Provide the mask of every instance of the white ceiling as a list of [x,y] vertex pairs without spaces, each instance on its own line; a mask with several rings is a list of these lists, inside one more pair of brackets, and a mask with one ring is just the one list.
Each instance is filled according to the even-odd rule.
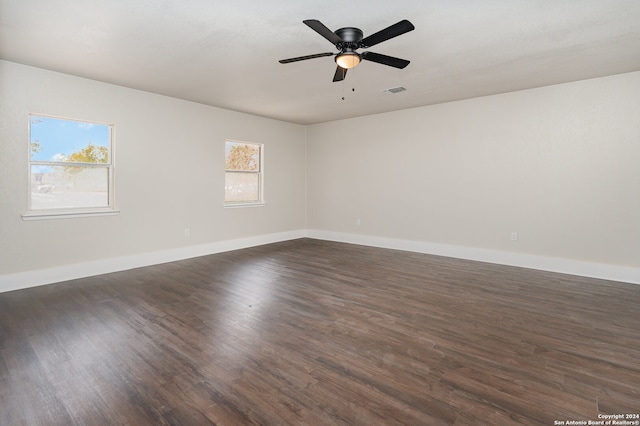
[[[238,111],[303,124],[315,123],[640,70],[640,0],[231,0],[0,0],[0,58],[7,60]],[[348,26],[360,27],[366,36],[406,18],[416,26],[415,30],[372,47],[370,51],[412,60],[404,71],[367,61],[349,72],[344,82],[332,83],[335,64],[331,56],[282,65],[277,60],[310,54],[335,51],[332,44],[302,23],[303,19],[318,19],[332,30]],[[382,90],[402,85],[408,91],[388,95]]]

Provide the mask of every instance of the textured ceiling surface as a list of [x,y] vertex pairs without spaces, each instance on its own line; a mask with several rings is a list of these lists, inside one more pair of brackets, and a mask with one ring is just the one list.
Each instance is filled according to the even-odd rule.
[[[303,124],[316,123],[640,70],[640,0],[341,0],[237,0],[233,1],[191,0],[0,0],[0,58],[15,62],[233,110]],[[366,36],[406,18],[414,24],[415,30],[372,47],[370,51],[411,60],[410,66],[402,70],[367,61],[350,71],[343,82],[331,82],[336,66],[332,56],[287,64],[277,63],[281,59],[336,50],[329,42],[301,22],[306,19],[317,19],[333,31],[342,27],[359,27]],[[408,90],[390,95],[385,89],[403,86]]]

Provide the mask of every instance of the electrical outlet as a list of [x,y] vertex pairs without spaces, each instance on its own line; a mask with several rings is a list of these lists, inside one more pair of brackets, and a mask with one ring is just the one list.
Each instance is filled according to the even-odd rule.
[[357,218],[359,219],[356,219],[356,225],[359,226],[361,225],[361,219]]
[[184,231],[184,236],[186,237],[190,237],[191,233],[190,228],[186,228]]
[[518,233],[516,232],[511,232],[511,241],[517,241],[518,239]]

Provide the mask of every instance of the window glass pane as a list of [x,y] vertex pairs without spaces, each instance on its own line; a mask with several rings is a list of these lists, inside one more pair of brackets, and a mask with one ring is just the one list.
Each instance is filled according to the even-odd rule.
[[225,175],[225,198],[226,202],[260,202],[260,175],[256,173],[249,173],[227,172]]
[[234,142],[226,142],[225,157],[226,170],[241,171],[247,171],[260,172],[260,145]]
[[73,208],[102,207],[109,207],[108,187],[109,177],[109,169],[105,167],[58,166],[31,165],[31,208],[35,210]]
[[32,161],[109,163],[109,125],[84,122],[39,116],[30,116],[30,152]]

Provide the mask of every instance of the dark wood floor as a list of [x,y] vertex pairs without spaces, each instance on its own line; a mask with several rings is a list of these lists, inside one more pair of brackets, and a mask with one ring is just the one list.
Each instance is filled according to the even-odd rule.
[[289,425],[469,425],[552,424],[556,421],[598,420],[598,414],[640,413],[640,286],[396,251],[303,239],[57,284],[0,294],[0,425]]

